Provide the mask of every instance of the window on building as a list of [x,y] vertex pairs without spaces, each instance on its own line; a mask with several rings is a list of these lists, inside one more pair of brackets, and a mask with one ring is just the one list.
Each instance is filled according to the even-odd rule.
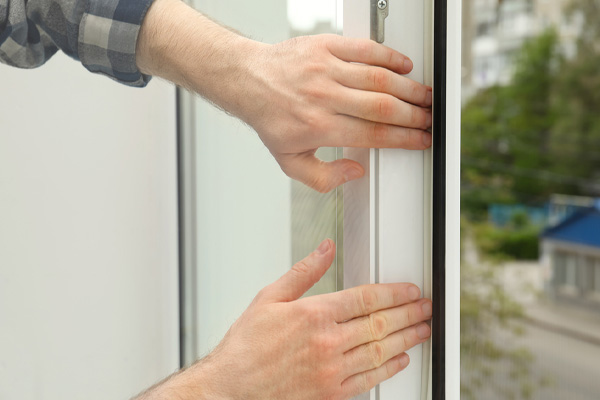
[[567,255],[563,252],[558,251],[554,253],[553,261],[554,263],[554,281],[557,286],[561,286],[567,283],[566,269],[567,271]]
[[598,294],[600,294],[600,258],[595,259],[594,276],[594,291]]

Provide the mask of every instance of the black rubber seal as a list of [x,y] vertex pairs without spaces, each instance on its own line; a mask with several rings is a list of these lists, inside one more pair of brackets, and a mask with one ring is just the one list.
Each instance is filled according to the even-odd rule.
[[178,299],[179,313],[178,317],[179,331],[179,366],[183,369],[185,362],[185,310],[186,306],[185,301],[185,242],[184,234],[185,220],[186,216],[184,211],[185,209],[184,183],[185,169],[183,157],[184,151],[182,102],[183,90],[177,86],[176,91],[176,126],[177,148],[177,181],[178,225],[178,254],[179,258],[178,269]]
[[445,336],[446,260],[446,114],[447,52],[447,0],[435,0],[434,5],[434,80],[433,111],[433,197],[432,238],[432,299],[434,304],[432,322],[432,400],[445,400]]

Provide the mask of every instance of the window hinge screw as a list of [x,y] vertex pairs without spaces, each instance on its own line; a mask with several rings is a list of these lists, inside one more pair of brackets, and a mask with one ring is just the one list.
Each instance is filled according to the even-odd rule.
[[379,0],[378,3],[378,8],[381,10],[385,9],[387,6],[387,1],[385,0]]

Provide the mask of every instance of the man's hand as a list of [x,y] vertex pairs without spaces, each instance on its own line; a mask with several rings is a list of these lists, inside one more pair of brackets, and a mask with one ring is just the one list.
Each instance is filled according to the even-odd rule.
[[319,147],[345,147],[425,149],[431,145],[431,135],[426,131],[431,125],[432,92],[430,88],[402,76],[412,70],[412,63],[408,58],[393,50],[369,40],[353,39],[330,35],[296,38],[274,45],[263,44],[243,37],[213,22],[178,0],[156,0],[148,12],[141,29],[137,51],[137,64],[144,73],[160,76],[195,91],[252,126],[278,162],[286,174],[321,192],[327,192],[345,182],[362,176],[365,172],[360,164],[347,159],[326,163],[317,159],[314,154]]
[[347,181],[361,177],[365,173],[360,164],[346,159],[324,164],[313,155],[319,147],[354,147],[377,148],[389,147],[422,150],[431,146],[431,134],[426,131],[431,125],[432,90],[398,74],[412,71],[412,61],[399,53],[369,40],[348,39],[334,34],[296,38],[262,49],[254,64],[252,71],[253,88],[258,88],[240,116],[253,126],[287,175],[321,192],[327,192]]
[[303,399],[347,399],[366,391],[404,369],[410,363],[405,351],[429,338],[431,329],[424,321],[431,317],[432,304],[428,299],[421,299],[418,288],[410,284],[393,284],[369,285],[329,294],[299,299],[302,295],[320,279],[330,266],[335,254],[334,242],[326,239],[318,249],[296,265],[279,280],[263,289],[248,308],[234,324],[218,347],[207,357],[139,397],[146,400],[174,398],[183,400],[192,399]]

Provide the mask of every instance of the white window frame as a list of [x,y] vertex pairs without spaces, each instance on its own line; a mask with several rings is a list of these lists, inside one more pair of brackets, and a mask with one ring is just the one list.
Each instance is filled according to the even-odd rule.
[[[405,371],[359,398],[385,400],[395,398],[401,393],[403,399],[460,399],[460,152],[461,0],[426,0],[420,3],[409,0],[388,0],[389,14],[385,23],[385,44],[409,56],[413,60],[414,70],[408,77],[434,87],[434,144],[432,149],[424,152],[386,149],[382,150],[344,149],[344,156],[361,162],[367,169],[366,176],[360,180],[346,184],[344,191],[344,288],[370,283],[407,282],[418,284],[424,295],[434,300],[431,341],[410,351],[411,363]],[[371,0],[344,0],[344,36],[371,38],[370,15]]]
[[[432,341],[411,351],[411,364],[408,369],[361,398],[388,400],[400,396],[404,399],[460,399],[460,105],[461,67],[460,62],[461,0],[388,0],[390,13],[386,21],[386,44],[410,56],[415,66],[410,78],[434,86],[434,150],[424,151],[345,149],[344,156],[360,161],[367,171],[366,177],[345,185],[344,193],[344,288],[370,283],[406,281],[416,283],[434,302],[434,317],[432,321]],[[196,287],[197,261],[194,249],[195,239],[196,208],[194,183],[195,157],[193,142],[194,126],[194,98],[179,90],[178,105],[179,114],[180,268],[180,312],[181,366],[191,363],[196,358],[195,332],[198,323],[195,309],[200,297]],[[344,30],[346,36],[370,38],[370,0],[344,0]]]

